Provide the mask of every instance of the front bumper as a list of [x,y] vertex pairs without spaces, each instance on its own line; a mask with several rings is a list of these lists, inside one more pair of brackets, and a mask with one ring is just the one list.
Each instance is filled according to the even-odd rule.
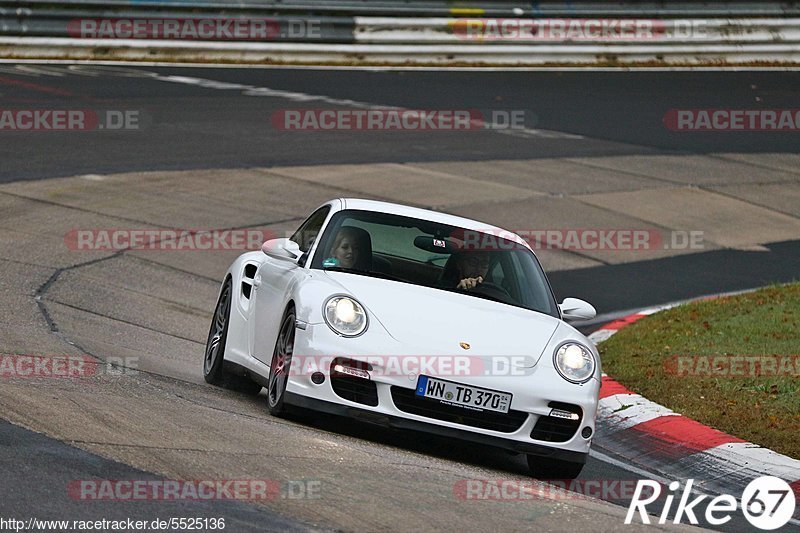
[[398,429],[417,431],[483,444],[521,453],[531,454],[544,457],[577,463],[584,464],[588,453],[584,453],[545,446],[531,442],[526,443],[445,426],[378,413],[368,409],[324,401],[287,392],[284,401],[288,405],[335,415],[348,417],[371,424]]
[[[584,463],[592,440],[581,435],[585,431],[594,434],[597,405],[600,383],[596,378],[580,386],[566,382],[556,371],[549,357],[542,357],[536,367],[525,369],[524,375],[502,375],[432,376],[483,388],[511,393],[513,397],[510,408],[523,418],[519,426],[501,431],[416,414],[399,409],[391,392],[400,388],[414,392],[418,374],[376,374],[369,377],[375,383],[376,395],[375,406],[343,398],[332,387],[330,365],[322,364],[317,368],[292,369],[287,386],[286,404],[349,417],[385,426],[426,432],[485,444],[518,452]],[[334,357],[346,357],[353,360],[368,359],[376,354],[390,357],[431,356],[448,354],[422,354],[373,328],[357,340],[338,337],[325,324],[308,324],[305,329],[296,329],[293,361],[306,363],[310,360],[329,361]],[[531,437],[540,419],[548,419],[554,402],[580,407],[581,417],[572,436],[561,442],[538,440]],[[325,381],[317,385],[310,379],[315,370],[325,375]]]

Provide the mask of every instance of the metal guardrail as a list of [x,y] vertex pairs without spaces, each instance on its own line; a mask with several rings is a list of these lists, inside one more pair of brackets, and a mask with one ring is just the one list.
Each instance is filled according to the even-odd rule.
[[789,67],[800,65],[800,49],[797,44],[761,44],[744,47],[738,44],[665,46],[659,45],[511,45],[489,46],[468,44],[448,45],[382,45],[370,44],[207,42],[122,40],[112,43],[108,40],[0,37],[0,57],[19,59],[50,59],[128,61],[207,62],[374,65],[532,66],[568,65],[589,66],[686,66],[753,65]]
[[490,19],[472,19],[368,17],[355,17],[355,39],[356,43],[395,44],[479,44],[490,46],[518,44],[523,45],[598,45],[639,46],[645,44],[655,46],[665,46],[729,44],[749,45],[758,44],[785,44],[800,43],[800,18],[692,19],[640,20],[646,24],[641,38],[612,38],[601,36],[594,38],[585,24],[579,24],[576,31],[571,32],[567,26],[553,32],[553,27],[546,24],[537,25],[535,20],[518,19],[506,22],[510,25],[504,32],[500,22],[494,25]]

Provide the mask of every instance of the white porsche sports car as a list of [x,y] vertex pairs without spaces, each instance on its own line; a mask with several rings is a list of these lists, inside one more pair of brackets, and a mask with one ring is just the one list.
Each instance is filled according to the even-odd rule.
[[593,434],[601,380],[600,358],[593,344],[564,320],[590,319],[596,312],[590,304],[570,297],[559,305],[536,256],[525,241],[513,233],[469,219],[388,203],[357,199],[335,199],[317,208],[291,237],[267,240],[260,251],[244,253],[231,264],[222,284],[207,343],[203,371],[207,382],[255,395],[265,386],[270,413],[280,417],[291,407],[349,416],[370,422],[469,440],[526,454],[533,476],[563,479],[577,477],[586,459]]

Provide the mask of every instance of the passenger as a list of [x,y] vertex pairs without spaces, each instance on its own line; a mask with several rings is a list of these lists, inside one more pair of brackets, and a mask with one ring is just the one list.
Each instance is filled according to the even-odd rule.
[[[337,266],[349,269],[362,269],[369,253],[364,242],[366,232],[362,229],[348,226],[344,226],[338,232],[331,248],[329,257],[337,260]],[[370,239],[367,233],[366,238]]]

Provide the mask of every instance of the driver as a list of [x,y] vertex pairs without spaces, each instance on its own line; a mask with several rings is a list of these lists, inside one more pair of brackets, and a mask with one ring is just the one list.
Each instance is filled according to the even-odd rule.
[[490,258],[488,252],[474,252],[472,253],[463,253],[458,256],[456,260],[456,265],[459,272],[458,279],[460,280],[456,288],[465,290],[472,289],[479,284],[484,282],[488,272],[490,262]]

